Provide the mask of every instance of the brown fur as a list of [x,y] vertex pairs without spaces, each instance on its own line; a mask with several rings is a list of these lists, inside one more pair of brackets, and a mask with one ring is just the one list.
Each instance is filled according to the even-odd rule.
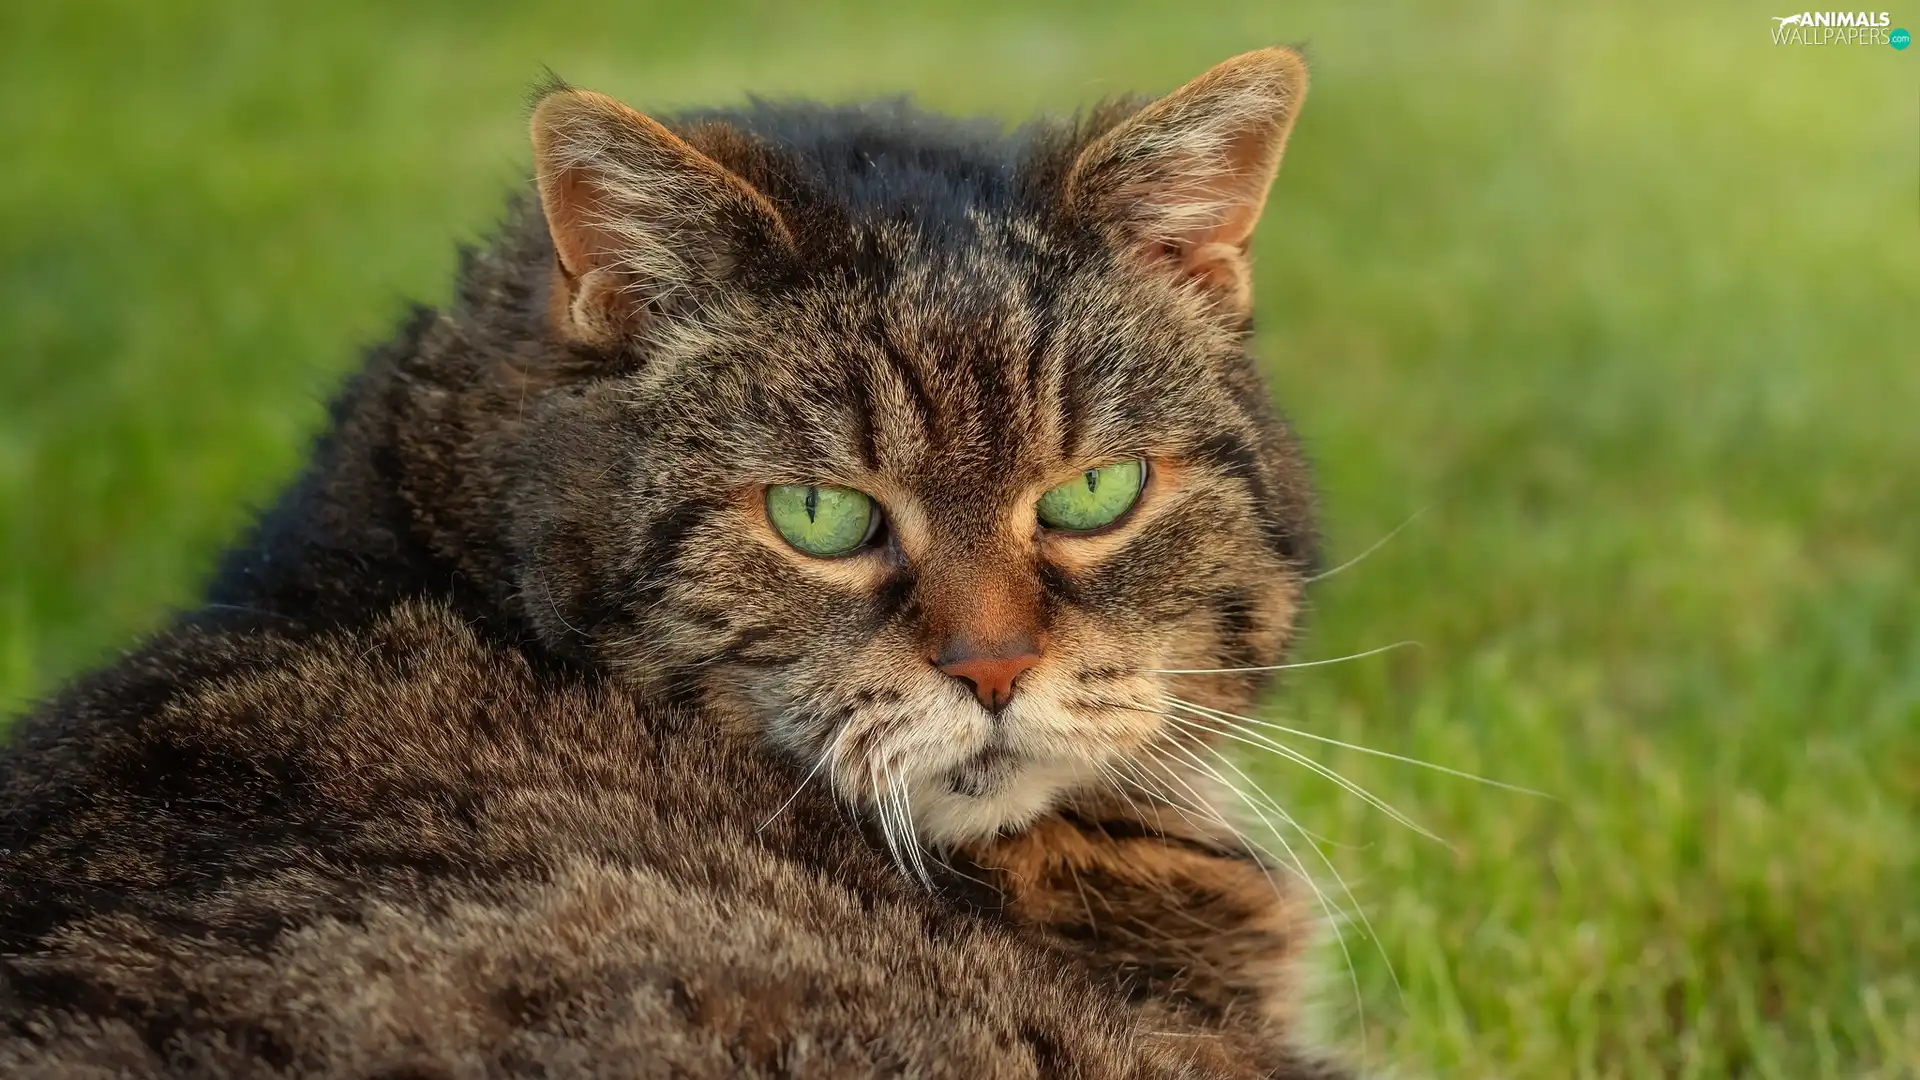
[[[1170,714],[1169,696],[1238,710],[1265,681],[1259,670],[1168,676],[1162,669],[1265,668],[1283,655],[1314,554],[1306,473],[1247,355],[1247,240],[1305,85],[1297,56],[1268,49],[1230,62],[1156,105],[1112,107],[1006,138],[895,108],[766,107],[656,122],[600,96],[556,88],[533,114],[540,207],[516,210],[496,244],[466,261],[456,304],[417,316],[343,394],[308,474],[228,557],[204,607],[140,653],[79,684],[28,719],[0,774],[0,1065],[8,1075],[519,1075],[1334,1076],[1292,1047],[1293,970],[1310,920],[1280,872],[1239,844],[1211,780],[1192,764],[1210,740]],[[766,487],[818,482],[866,491],[887,515],[874,544],[834,560],[802,555],[767,524]],[[1035,520],[1038,496],[1090,468],[1133,455],[1151,463],[1138,505],[1100,533],[1061,534]],[[935,664],[947,643],[1014,636],[1039,654],[998,713]]]
[[[79,689],[61,705],[91,726],[30,730],[24,750],[42,765],[31,777],[7,776],[6,802],[85,800],[9,852],[0,885],[8,929],[50,920],[35,949],[0,966],[1,1074],[11,1078],[129,1075],[470,1077],[531,1074],[594,1076],[1261,1076],[1289,1067],[1282,1050],[1233,1026],[1198,1024],[1156,999],[1119,999],[1066,954],[1020,927],[928,899],[867,844],[823,790],[793,791],[794,775],[752,749],[701,733],[698,717],[646,711],[606,682],[545,679],[514,650],[488,646],[445,608],[406,603],[364,631],[293,642],[277,635],[175,634],[130,661],[153,676],[190,658],[204,677],[172,689],[138,722],[117,724],[129,683]],[[172,800],[128,798],[140,775],[165,766],[178,784]]]

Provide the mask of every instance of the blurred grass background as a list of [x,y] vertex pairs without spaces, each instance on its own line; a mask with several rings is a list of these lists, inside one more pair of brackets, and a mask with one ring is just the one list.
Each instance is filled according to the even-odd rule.
[[[0,653],[0,704],[10,713],[191,599],[216,550],[297,466],[333,384],[411,299],[446,297],[456,240],[481,237],[525,169],[522,96],[543,65],[649,108],[738,100],[745,91],[844,98],[908,90],[935,107],[1018,118],[1129,89],[1166,90],[1227,55],[1273,41],[1307,41],[1316,81],[1258,242],[1263,353],[1320,469],[1335,562],[1430,508],[1381,550],[1317,588],[1308,656],[1335,656],[1409,638],[1424,647],[1298,673],[1271,713],[1302,728],[1551,791],[1539,800],[1308,742],[1301,745],[1449,841],[1432,844],[1298,768],[1255,762],[1268,788],[1317,833],[1380,937],[1347,926],[1370,1060],[1440,1077],[1913,1077],[1920,1074],[1920,188],[1920,49],[1773,47],[1769,10],[1741,4],[1029,4],[1000,1],[889,6],[264,3],[71,1],[0,9]],[[1330,948],[1321,999],[1341,1038],[1361,1038],[1345,961]]]

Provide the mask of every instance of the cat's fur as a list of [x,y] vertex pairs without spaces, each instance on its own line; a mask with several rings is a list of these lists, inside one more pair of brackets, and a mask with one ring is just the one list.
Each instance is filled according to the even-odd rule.
[[[657,123],[600,96],[555,87],[535,106],[534,142],[541,199],[464,265],[456,303],[417,315],[348,387],[307,474],[226,560],[204,606],[121,663],[80,682],[26,719],[0,771],[0,1074],[33,1075],[621,1076],[1333,1076],[1336,1070],[1292,1048],[1290,1004],[1310,912],[1233,836],[1197,763],[1205,740],[1167,715],[1169,695],[1234,710],[1259,690],[1260,673],[1162,674],[1277,663],[1313,558],[1306,474],[1249,359],[1248,238],[1305,86],[1298,56],[1275,48],[1231,60],[1169,98],[1003,135],[897,107],[760,106]],[[839,560],[803,556],[770,529],[759,495],[768,485],[819,481],[871,492],[888,511],[880,543]],[[1132,514],[1098,535],[1054,536],[1034,524],[1033,499],[1066,476],[1127,455],[1149,459],[1153,476]],[[985,648],[1011,635],[1045,644],[1005,710],[992,711],[928,660],[946,641]]]

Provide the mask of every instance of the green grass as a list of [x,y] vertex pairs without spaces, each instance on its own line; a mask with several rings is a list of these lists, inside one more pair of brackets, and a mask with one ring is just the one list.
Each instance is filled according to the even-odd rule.
[[[1749,4],[1557,6],[1184,5],[943,3],[915,11],[762,7],[665,15],[635,5],[107,3],[7,4],[0,23],[0,517],[0,702],[24,703],[190,599],[217,548],[297,465],[329,387],[411,299],[446,295],[455,239],[479,236],[524,168],[521,96],[542,65],[649,107],[734,100],[744,91],[841,97],[909,89],[936,106],[1017,116],[1127,88],[1168,88],[1228,54],[1276,40],[1310,42],[1316,84],[1266,220],[1258,254],[1264,355],[1319,464],[1334,555],[1354,554],[1423,507],[1429,510],[1376,554],[1317,588],[1308,654],[1329,657],[1408,638],[1423,648],[1301,672],[1271,711],[1301,727],[1553,792],[1533,799],[1346,751],[1314,753],[1450,841],[1434,845],[1299,769],[1259,763],[1268,785],[1329,848],[1381,939],[1352,941],[1372,1060],[1448,1077],[1914,1077],[1920,1066],[1920,214],[1920,49],[1772,47],[1767,10]],[[1356,1038],[1352,988],[1334,951],[1323,997],[1337,1030]]]

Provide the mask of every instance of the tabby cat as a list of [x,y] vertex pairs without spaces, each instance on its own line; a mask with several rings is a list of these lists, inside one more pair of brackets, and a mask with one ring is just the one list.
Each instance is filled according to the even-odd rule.
[[516,205],[494,243],[465,257],[453,302],[417,313],[344,389],[305,474],[225,557],[199,609],[26,716],[0,759],[0,1076],[368,1077],[1337,1077],[1347,1073],[1297,1036],[1297,960],[1315,911],[1235,835],[1197,734],[1169,701],[1243,711],[1287,645],[1314,557],[1307,473],[1250,359],[1250,238],[1306,87],[1303,61],[1279,47],[1235,57],[1162,100],[1121,102],[1010,132],[891,105],[763,104],[654,120],[602,95],[551,85],[531,112],[537,196]]

